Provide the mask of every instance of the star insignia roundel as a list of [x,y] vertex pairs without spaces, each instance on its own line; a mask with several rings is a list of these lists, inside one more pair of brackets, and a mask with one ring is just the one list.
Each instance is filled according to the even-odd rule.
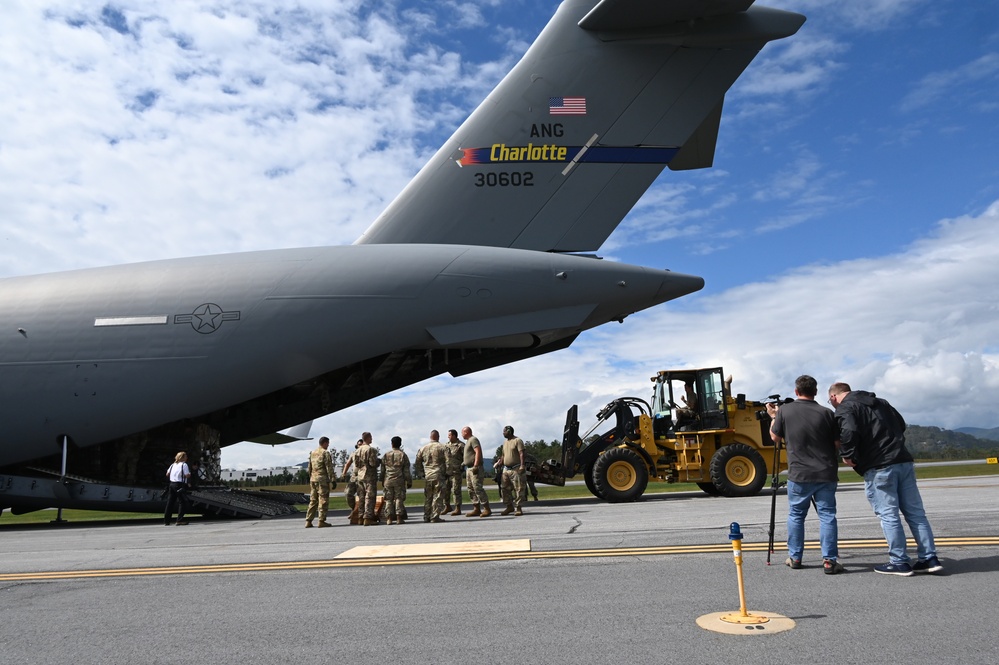
[[194,330],[201,334],[209,334],[215,332],[226,321],[240,320],[240,311],[225,311],[218,305],[214,303],[206,303],[199,306],[190,314],[179,314],[174,316],[174,323],[190,323]]

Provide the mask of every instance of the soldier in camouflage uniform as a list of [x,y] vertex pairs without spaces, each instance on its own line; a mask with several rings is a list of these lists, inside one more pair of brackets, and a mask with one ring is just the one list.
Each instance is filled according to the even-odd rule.
[[524,491],[522,487],[526,471],[524,442],[518,437],[514,437],[514,428],[508,425],[504,428],[503,433],[505,440],[503,446],[503,456],[502,497],[507,507],[500,515],[507,515],[512,512],[517,516],[523,515],[521,507]]
[[500,497],[500,501],[503,502],[502,487],[503,453],[503,447],[501,444],[497,449],[493,459],[493,477],[494,481],[497,485],[497,489]]
[[410,468],[410,461],[407,454],[401,450],[402,440],[398,435],[391,438],[392,449],[383,455],[379,477],[383,484],[385,505],[385,509],[387,513],[386,525],[403,524],[405,516],[405,507],[406,489],[412,488],[412,478]]
[[372,438],[370,432],[363,432],[362,437],[363,444],[356,450],[354,466],[357,473],[357,490],[358,516],[363,526],[375,524],[375,508],[377,492],[377,480],[379,461],[378,451],[371,444]]
[[415,468],[417,476],[423,476],[425,484],[424,522],[445,522],[440,516],[443,508],[442,486],[446,473],[447,454],[445,446],[439,442],[439,434],[437,430],[432,430],[430,434],[430,442],[423,446],[416,455]]
[[314,520],[318,513],[319,528],[332,526],[326,520],[328,508],[331,482],[334,476],[332,458],[328,451],[329,439],[325,436],[320,438],[318,447],[310,453],[308,469],[310,476],[310,500],[306,515],[306,528],[312,528]]
[[460,434],[465,441],[463,456],[463,463],[466,469],[466,477],[470,499],[474,507],[472,511],[466,514],[466,517],[488,517],[491,513],[488,498],[483,487],[484,468],[482,450],[481,445],[477,437],[473,436],[471,427],[465,426]]
[[[446,479],[443,493],[446,504],[445,511],[454,516],[461,515],[462,495],[463,455],[464,446],[458,438],[458,432],[451,428],[448,432],[448,439],[445,445],[447,451],[446,474]],[[452,505],[454,508],[452,513]]]
[[346,483],[345,490],[345,498],[348,506],[351,510],[349,517],[349,523],[353,525],[359,524],[356,498],[357,494],[357,476],[355,463],[356,451],[364,443],[362,439],[358,439],[355,445],[355,451],[351,453],[343,469],[343,479]]

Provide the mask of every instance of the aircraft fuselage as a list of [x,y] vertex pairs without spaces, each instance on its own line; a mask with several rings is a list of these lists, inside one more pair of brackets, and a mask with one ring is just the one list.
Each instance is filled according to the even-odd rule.
[[280,250],[169,260],[0,280],[0,391],[1,395],[0,466],[58,453],[64,435],[81,448],[232,406],[322,375],[358,360],[403,349],[446,349],[541,346],[701,288],[701,278],[587,258],[504,248],[450,245],[357,245],[306,249]]

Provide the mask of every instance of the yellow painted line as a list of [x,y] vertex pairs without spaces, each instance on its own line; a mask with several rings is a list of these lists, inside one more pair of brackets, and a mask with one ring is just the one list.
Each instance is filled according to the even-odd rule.
[[370,546],[358,546],[336,556],[335,559],[389,558],[394,557],[423,556],[439,556],[463,554],[527,552],[531,550],[530,539],[518,539],[516,540],[423,543]]
[[[475,552],[354,558],[338,558],[325,560],[243,563],[140,568],[10,573],[0,574],[0,582],[60,580],[186,574],[206,574],[286,571],[359,567],[545,559],[556,559],[693,554],[732,553],[731,543],[704,545],[565,550],[557,551]],[[970,547],[999,545],[999,536],[969,537],[935,538],[938,547]],[[887,546],[883,539],[839,540],[840,549],[882,549]],[[763,552],[767,551],[767,543],[744,543],[742,547],[743,551]],[[804,544],[807,549],[819,549],[819,541],[809,541]],[[783,543],[775,544],[775,549],[783,549]],[[915,543],[910,539],[907,544],[914,547]]]

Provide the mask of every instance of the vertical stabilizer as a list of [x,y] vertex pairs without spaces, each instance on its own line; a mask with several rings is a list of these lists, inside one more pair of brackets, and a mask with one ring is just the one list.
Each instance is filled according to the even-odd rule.
[[566,0],[526,54],[357,242],[362,243],[439,243],[484,245],[550,251],[596,251],[667,165],[677,170],[711,166],[724,94],[767,42],[794,34],[805,20],[800,14],[750,5],[752,0]]

